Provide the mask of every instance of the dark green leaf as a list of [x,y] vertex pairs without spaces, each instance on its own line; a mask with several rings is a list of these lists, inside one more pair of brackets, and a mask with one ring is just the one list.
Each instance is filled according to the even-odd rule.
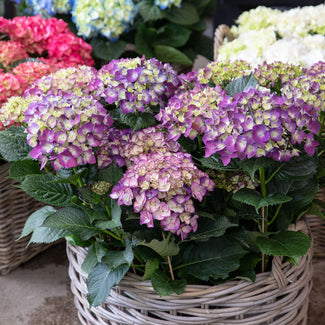
[[289,162],[286,162],[279,171],[276,176],[279,180],[299,180],[308,179],[312,177],[316,174],[317,170],[317,160],[315,157],[307,155],[299,155],[301,156],[291,158]]
[[310,215],[314,215],[321,218],[325,220],[324,210],[320,208],[321,207],[317,204],[313,202],[312,203],[310,207],[306,213],[306,214]]
[[155,270],[157,271],[154,271],[151,278],[151,282],[154,289],[160,296],[166,296],[172,294],[172,293],[181,294],[183,293],[186,285],[186,280],[183,279],[179,280],[173,280],[165,273],[159,270]]
[[226,279],[230,273],[238,269],[240,265],[239,261],[246,253],[237,242],[221,237],[211,238],[208,241],[196,243],[185,249],[183,256],[183,264],[185,265],[182,269],[182,271],[204,281],[208,281],[210,277],[214,279]]
[[124,251],[108,251],[102,259],[103,264],[104,263],[111,268],[116,268],[120,266],[121,265],[128,264],[126,265],[130,266],[133,260],[134,256],[130,240],[126,240],[126,247]]
[[141,243],[136,244],[138,245],[142,245],[150,248],[153,250],[158,254],[163,257],[172,256],[177,255],[179,252],[179,247],[175,242],[174,238],[172,236],[168,236],[167,238],[161,241],[155,239],[148,243],[143,242]]
[[123,169],[116,164],[117,163],[112,162],[111,164],[104,168],[99,171],[98,176],[98,180],[101,181],[105,181],[111,183],[112,185],[113,186],[118,183],[118,182],[123,176]]
[[255,88],[258,83],[258,82],[253,75],[253,74],[248,75],[250,76],[244,76],[236,79],[230,82],[225,88],[228,93],[229,96],[233,97],[235,93],[241,93],[245,90],[249,89],[251,87]]
[[120,227],[121,225],[121,213],[122,211],[116,200],[110,199],[109,200],[109,207],[111,214],[111,220],[103,220],[98,222],[97,224],[98,228],[103,229],[109,229],[111,230],[117,227]]
[[160,9],[158,6],[154,5],[152,0],[142,0],[141,2],[137,4],[138,10],[140,14],[145,22],[148,21],[152,20],[153,21],[164,18],[164,12],[160,10]]
[[154,56],[152,48],[152,46],[155,42],[157,38],[157,33],[156,29],[147,27],[143,24],[138,26],[135,37],[135,45],[137,49],[141,54],[145,55],[146,59]]
[[4,159],[10,162],[27,159],[31,159],[29,152],[31,151],[31,147],[27,143],[27,138],[26,140],[27,135],[24,131],[24,128],[20,127],[11,127],[4,131],[0,131],[0,153]]
[[112,42],[105,40],[95,38],[93,39],[92,39],[90,43],[93,49],[93,55],[98,58],[104,60],[109,61],[113,59],[117,59],[121,56],[124,51],[127,43],[121,40],[117,40],[116,42]]
[[200,19],[200,18],[195,7],[192,5],[188,3],[182,3],[182,5],[180,8],[173,6],[170,8],[166,10],[166,19],[176,24],[183,25],[191,25],[197,23]]
[[215,155],[213,155],[209,157],[205,157],[197,159],[202,165],[203,166],[211,169],[218,170],[223,170],[227,171],[227,170],[231,171],[238,170],[237,166],[233,166],[235,165],[230,163],[226,166],[225,167],[221,160],[221,159]]
[[59,210],[55,213],[51,215],[44,221],[43,225],[49,227],[67,230],[71,233],[79,237],[83,240],[87,240],[93,236],[101,232],[100,230],[91,225],[88,215],[82,210],[77,208],[71,207],[66,207]]
[[81,267],[84,272],[88,274],[89,274],[94,267],[99,263],[101,263],[102,259],[108,252],[107,248],[105,247],[107,246],[102,243],[97,241],[88,247],[88,251],[86,256],[83,262]]
[[62,178],[61,177],[57,177],[57,179],[50,182],[53,183],[72,184],[76,186],[79,186],[80,182],[82,177],[87,174],[87,168],[84,168],[80,169],[75,173],[70,176]]
[[254,179],[255,175],[255,172],[261,168],[271,167],[276,165],[276,162],[272,159],[264,157],[263,157],[258,158],[244,159],[237,162],[239,167],[250,175],[251,179]]
[[272,256],[287,256],[295,259],[296,257],[305,255],[310,246],[311,242],[309,237],[307,235],[300,232],[290,231],[281,231],[280,233],[270,236],[269,238],[265,237],[258,237],[256,242],[262,253]]
[[162,28],[158,30],[158,35],[157,44],[170,46],[173,47],[179,47],[184,46],[187,42],[190,36],[191,32],[188,28],[181,26],[177,24],[165,24]]
[[65,237],[69,232],[63,230],[45,227],[42,226],[45,219],[57,211],[51,206],[46,206],[31,214],[27,220],[25,224],[20,238],[24,237],[32,233],[31,239],[30,239],[29,243],[49,243],[54,242],[59,239]]
[[143,276],[142,279],[145,280],[151,279],[154,272],[155,271],[159,269],[159,263],[158,259],[155,259],[151,260],[151,259],[147,261],[145,265],[145,271]]
[[163,45],[156,45],[154,48],[154,54],[156,58],[164,63],[168,63],[166,62],[187,66],[191,66],[193,62],[190,58],[180,51],[172,47]]
[[125,114],[121,115],[121,122],[134,130],[144,129],[157,124],[157,122],[155,118],[151,113],[147,113],[145,112],[138,116],[132,113]]
[[28,194],[37,200],[53,206],[64,206],[69,205],[73,196],[73,192],[71,186],[68,184],[56,184],[50,183],[58,178],[51,174],[45,174],[43,175],[31,175],[25,178],[21,186],[21,188]]
[[111,288],[119,283],[129,269],[129,265],[122,265],[115,269],[110,268],[106,264],[100,263],[93,269],[89,275],[87,282],[88,295],[87,296],[90,306],[97,306],[104,302],[109,295]]
[[75,235],[68,235],[66,236],[65,237],[66,241],[67,241],[72,245],[76,246],[87,247],[91,245],[92,244],[91,240],[86,240],[88,241],[82,240],[77,236]]
[[10,177],[19,182],[23,182],[27,175],[28,176],[38,174],[42,174],[42,171],[40,171],[40,167],[35,161],[29,160],[23,160],[21,161],[16,161],[11,164],[9,171],[9,177]]
[[200,218],[198,222],[199,226],[197,231],[188,237],[188,240],[205,241],[209,239],[211,237],[218,237],[224,234],[228,228],[237,226],[236,224],[232,223],[224,216],[220,216],[214,219],[202,218],[200,214]]

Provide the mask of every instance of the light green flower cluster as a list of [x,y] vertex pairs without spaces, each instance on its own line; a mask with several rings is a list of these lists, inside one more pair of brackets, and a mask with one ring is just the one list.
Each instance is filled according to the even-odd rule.
[[215,61],[217,62],[212,62],[208,64],[205,68],[199,70],[197,78],[200,84],[207,84],[211,81],[222,86],[225,81],[228,83],[232,80],[241,77],[245,75],[249,75],[251,72],[251,67],[247,62],[243,61]]
[[66,13],[72,11],[71,0],[53,0],[53,6],[55,11],[59,13]]
[[155,5],[159,6],[161,10],[164,10],[173,6],[180,7],[181,7],[181,4],[182,0],[155,0],[154,3]]
[[128,29],[129,22],[131,24],[138,8],[133,4],[132,0],[76,0],[73,6],[72,14],[72,18],[78,30],[78,34],[88,38],[101,34],[109,39],[114,40],[118,38],[122,33]]

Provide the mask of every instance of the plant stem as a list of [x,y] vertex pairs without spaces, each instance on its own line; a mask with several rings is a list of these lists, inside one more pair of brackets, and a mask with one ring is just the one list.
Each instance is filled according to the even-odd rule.
[[[265,173],[264,167],[261,167],[260,169],[259,167],[260,184],[262,197],[265,198],[266,198],[267,194],[266,190]],[[265,209],[264,205],[261,209],[262,217],[261,232],[264,233],[265,231]],[[263,252],[262,254],[261,259],[261,269],[262,273],[263,273],[265,269],[264,265],[265,261],[265,257]]]
[[125,244],[125,243],[124,239],[116,235],[112,232],[106,229],[105,229],[102,231],[114,238],[120,241],[124,244]]
[[[176,280],[175,279],[172,266],[170,256],[167,256],[167,259],[168,263],[171,276],[172,280]],[[166,239],[165,236],[164,232],[162,232],[162,236],[164,240]]]
[[[78,178],[78,182],[79,188],[82,188],[83,187],[83,183],[81,179],[80,178],[79,176]],[[77,173],[78,171],[76,167],[73,167],[74,172]]]
[[[262,209],[262,228],[261,230],[263,234],[265,231],[265,217],[264,212],[265,214],[264,207],[260,208]],[[265,258],[264,253],[262,253],[261,260],[261,269],[262,273],[264,272],[265,268],[264,269]]]

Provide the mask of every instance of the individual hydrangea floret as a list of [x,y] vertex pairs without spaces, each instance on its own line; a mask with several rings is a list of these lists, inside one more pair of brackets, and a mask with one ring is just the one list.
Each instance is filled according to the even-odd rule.
[[181,236],[183,241],[191,231],[195,232],[197,229],[197,222],[198,216],[195,212],[194,200],[202,201],[205,195],[213,190],[214,184],[208,176],[208,175],[198,169],[193,163],[190,155],[185,153],[158,152],[140,156],[133,165],[128,168],[123,177],[113,189],[110,198],[117,199],[119,205],[133,206],[134,212],[140,213],[140,225],[144,224],[148,227],[154,227],[154,220],[159,221],[162,229]]
[[75,95],[62,92],[61,94],[53,95],[49,94],[43,95],[39,101],[31,103],[25,113],[25,119],[24,121],[27,125],[27,142],[33,148],[30,153],[31,157],[40,161],[42,169],[49,160],[56,171],[62,168],[70,168],[82,165],[96,163],[95,148],[99,146],[101,141],[106,130],[112,125],[113,121],[101,104],[91,96],[86,96],[80,97]]
[[182,1],[183,0],[155,0],[154,3],[155,5],[159,6],[161,10],[164,10],[173,6],[180,7],[181,7]]
[[166,106],[168,99],[173,96],[180,82],[177,76],[177,72],[168,63],[164,64],[154,58],[148,59],[138,57],[133,59],[125,59],[113,60],[108,64],[102,67],[98,72],[98,77],[103,83],[105,88],[104,93],[105,100],[110,104],[119,105],[123,113],[130,113],[151,111],[151,106],[159,106],[160,108]]
[[124,32],[128,30],[128,26],[132,23],[137,12],[137,8],[131,0],[75,0],[73,5],[72,18],[78,30],[78,34],[87,38],[89,38],[101,35],[111,40],[116,40]]

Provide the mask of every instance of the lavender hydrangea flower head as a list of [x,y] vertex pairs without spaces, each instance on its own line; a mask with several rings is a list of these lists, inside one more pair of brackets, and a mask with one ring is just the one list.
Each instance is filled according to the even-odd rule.
[[154,106],[158,105],[162,107],[166,106],[166,101],[173,96],[179,84],[177,73],[168,63],[164,64],[153,58],[147,60],[143,57],[139,58],[113,60],[108,64],[102,67],[98,72],[98,77],[104,84],[105,88],[104,93],[104,97],[109,104],[120,105],[122,112],[126,113],[143,112],[150,111],[150,105]]
[[158,220],[163,230],[180,235],[183,241],[191,231],[196,231],[197,227],[197,220],[198,216],[195,212],[193,199],[202,202],[204,196],[213,190],[214,184],[208,176],[208,175],[198,169],[193,163],[190,155],[185,153],[156,152],[151,154],[142,155],[128,168],[123,177],[113,189],[110,196],[114,199],[118,199],[118,204],[121,205],[133,206],[134,211],[140,214],[140,224],[144,224],[148,227],[154,227],[154,220]]
[[74,94],[70,94],[62,92],[56,95],[49,94],[43,95],[42,99],[37,103],[31,103],[25,113],[25,121],[27,124],[27,142],[33,148],[30,153],[31,157],[42,162],[42,169],[49,160],[56,171],[62,168],[70,168],[82,165],[96,163],[94,148],[98,147],[103,137],[103,133],[112,125],[113,121],[101,104],[91,96],[87,96],[80,97]]

